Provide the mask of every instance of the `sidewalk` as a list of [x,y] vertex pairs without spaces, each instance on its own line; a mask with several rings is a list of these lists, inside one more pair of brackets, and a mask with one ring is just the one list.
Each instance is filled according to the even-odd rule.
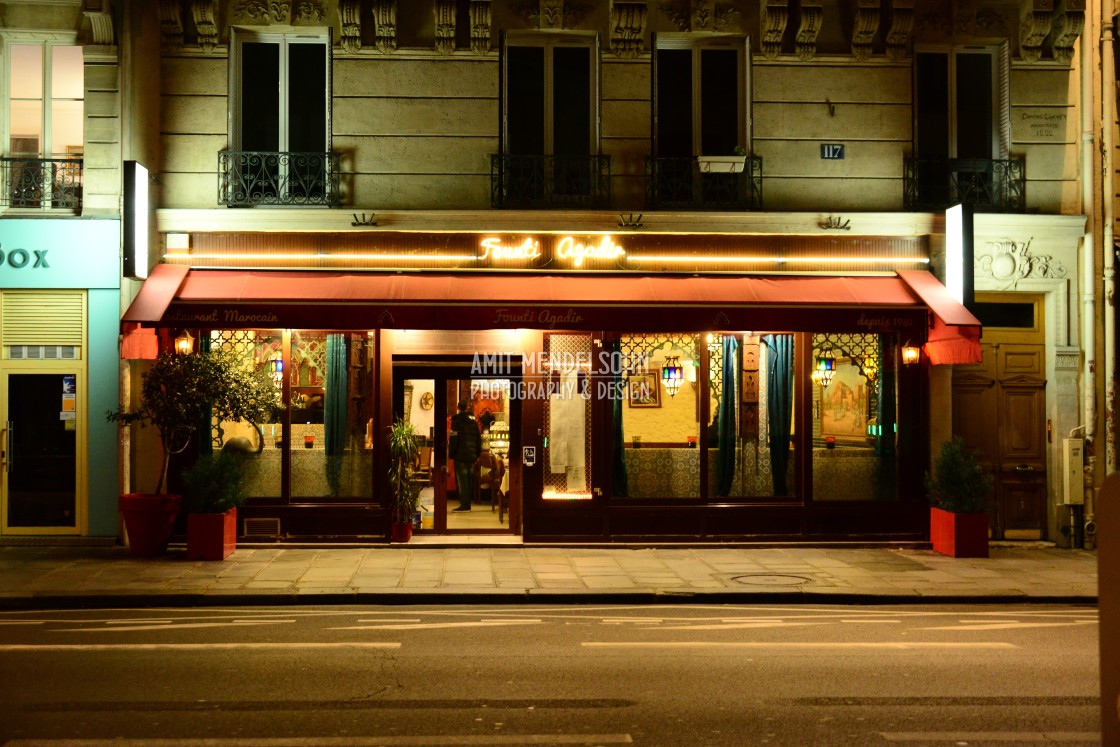
[[220,605],[526,603],[765,603],[858,604],[1019,602],[1097,604],[1097,563],[1094,551],[1058,549],[1038,544],[994,544],[988,559],[953,559],[920,549],[877,548],[698,546],[666,548],[428,545],[368,547],[242,547],[223,562],[187,561],[183,550],[172,548],[164,558],[132,559],[125,547],[88,547],[0,546],[0,609]]

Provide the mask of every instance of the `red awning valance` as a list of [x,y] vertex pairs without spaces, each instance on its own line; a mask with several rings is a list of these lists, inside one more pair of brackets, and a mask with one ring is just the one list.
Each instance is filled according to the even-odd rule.
[[923,341],[929,333],[928,312],[947,315],[950,335],[969,325],[962,312],[978,324],[958,303],[936,297],[937,310],[921,294],[938,281],[927,273],[908,273],[928,277],[905,280],[899,276],[733,275],[695,276],[613,274],[377,273],[282,270],[199,270],[161,264],[155,269],[122,321],[157,326],[214,328],[409,329],[481,329],[506,328],[687,331],[692,330],[788,330],[792,331],[893,333]]
[[980,363],[982,358],[980,345],[981,325],[977,318],[951,296],[945,286],[929,273],[922,271],[898,271],[899,277],[916,293],[929,308],[931,313],[930,329],[923,349],[933,365]]

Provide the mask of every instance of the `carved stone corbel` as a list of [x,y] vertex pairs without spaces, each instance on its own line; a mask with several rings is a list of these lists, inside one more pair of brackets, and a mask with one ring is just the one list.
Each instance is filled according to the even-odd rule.
[[161,43],[168,47],[180,47],[183,43],[184,30],[182,24],[180,0],[160,0],[158,7],[161,27]]
[[823,0],[802,0],[801,4],[800,23],[795,40],[796,51],[799,58],[805,61],[812,59],[816,53],[816,43],[823,17]]
[[865,60],[872,52],[872,42],[880,26],[881,4],[876,0],[856,0],[852,39],[852,53],[856,60]]
[[103,46],[110,46],[114,44],[114,35],[112,17],[102,2],[100,10],[83,10],[82,32],[87,44]]
[[361,48],[361,27],[360,0],[340,0],[339,9],[341,28],[340,43],[344,51],[348,53],[357,53]]
[[216,0],[192,0],[191,9],[198,35],[198,45],[205,51],[212,51],[218,42],[218,31],[215,21],[215,10]]
[[375,28],[375,42],[377,49],[383,53],[387,53],[395,51],[397,43],[396,28],[396,0],[374,0],[373,13]]
[[1029,62],[1034,62],[1039,60],[1041,56],[1041,46],[1044,40],[1050,32],[1053,20],[1053,6],[1051,0],[1022,0],[1020,19],[1020,53],[1023,59]]
[[647,6],[645,2],[624,2],[615,0],[611,6],[611,26],[610,43],[612,52],[620,57],[636,57],[642,53],[647,19]]
[[892,0],[891,25],[887,32],[886,39],[886,53],[888,58],[893,61],[904,59],[910,52],[912,40],[914,0]]
[[489,53],[491,49],[491,0],[471,0],[469,9],[471,28],[471,44],[474,52],[481,55]]
[[1057,61],[1068,64],[1072,61],[1077,40],[1084,29],[1085,0],[1059,0],[1058,10],[1053,23],[1053,51],[1054,57]]
[[789,22],[789,0],[762,0],[760,5],[761,39],[761,46],[764,56],[770,59],[775,59],[781,52],[782,40]]
[[455,0],[436,0],[434,7],[435,37],[435,45],[437,52],[447,55],[451,54],[455,48],[456,24],[456,5]]

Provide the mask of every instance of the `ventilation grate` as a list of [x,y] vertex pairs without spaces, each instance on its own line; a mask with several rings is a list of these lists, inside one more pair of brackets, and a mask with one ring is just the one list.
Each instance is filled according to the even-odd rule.
[[280,522],[279,518],[248,518],[244,520],[244,537],[249,538],[267,538],[278,539],[280,535]]
[[76,360],[78,356],[78,347],[65,345],[11,345],[9,349],[8,358],[14,360]]

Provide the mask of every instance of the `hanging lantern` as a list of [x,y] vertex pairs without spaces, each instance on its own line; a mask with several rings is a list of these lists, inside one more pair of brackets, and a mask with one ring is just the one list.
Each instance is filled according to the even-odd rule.
[[194,349],[194,339],[190,334],[188,330],[184,330],[182,334],[175,338],[175,351],[179,354],[187,355],[192,353]]
[[664,365],[661,370],[662,382],[670,397],[675,396],[680,389],[684,379],[683,369],[679,362],[679,356],[668,356]]
[[283,360],[279,358],[273,358],[268,361],[268,369],[273,379],[278,383],[282,382],[283,374]]
[[918,363],[920,356],[920,347],[912,345],[908,340],[906,345],[902,346],[901,351],[902,362],[906,365],[912,365]]
[[835,370],[835,359],[831,349],[824,349],[817,358],[812,378],[820,383],[822,386],[826,387],[831,383]]

